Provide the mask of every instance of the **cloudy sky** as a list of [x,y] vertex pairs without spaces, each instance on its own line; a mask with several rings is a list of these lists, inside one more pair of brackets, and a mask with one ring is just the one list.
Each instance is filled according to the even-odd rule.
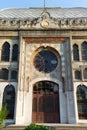
[[[44,5],[44,0],[1,0],[0,3],[0,9],[7,8],[22,8],[37,7],[43,7]],[[87,7],[87,0],[45,0],[46,2],[46,7]]]

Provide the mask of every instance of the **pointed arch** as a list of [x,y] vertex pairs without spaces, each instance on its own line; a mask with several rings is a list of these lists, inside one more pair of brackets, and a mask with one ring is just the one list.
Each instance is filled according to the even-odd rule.
[[12,61],[17,61],[18,59],[18,45],[16,43],[14,46],[13,44],[12,55]]
[[10,55],[10,44],[7,42],[5,42],[2,47],[1,58],[2,61],[9,61]]
[[87,119],[87,87],[84,85],[79,85],[77,88],[77,99],[78,113],[79,119]]
[[79,45],[75,44],[73,46],[73,60],[78,61],[79,61],[79,53],[78,46]]
[[87,42],[85,41],[84,41],[81,46],[82,57],[82,61],[83,60],[87,61]]
[[7,105],[8,115],[7,114],[7,119],[13,119],[14,118],[14,114],[15,102],[15,89],[13,85],[7,85],[4,90],[3,97],[3,105],[6,104]]

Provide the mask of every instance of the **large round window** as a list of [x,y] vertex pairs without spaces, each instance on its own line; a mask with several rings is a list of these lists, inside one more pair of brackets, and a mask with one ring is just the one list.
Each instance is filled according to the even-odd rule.
[[34,62],[33,60],[35,68],[39,71],[42,72],[48,73],[54,70],[56,67],[58,63],[57,57],[56,56],[52,51],[48,50],[42,50],[36,54],[34,58]]

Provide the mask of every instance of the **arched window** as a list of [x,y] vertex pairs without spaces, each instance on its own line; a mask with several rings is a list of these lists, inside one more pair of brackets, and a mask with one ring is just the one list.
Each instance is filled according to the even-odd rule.
[[1,69],[0,70],[0,79],[8,80],[8,73],[9,73],[8,69],[3,68]]
[[87,119],[87,87],[83,85],[79,85],[77,88],[77,99],[78,113],[79,119]]
[[4,88],[3,99],[3,104],[6,104],[7,106],[8,113],[7,118],[8,119],[13,119],[14,118],[14,114],[15,100],[15,91],[14,86],[10,85],[7,85],[5,89]]
[[86,67],[83,71],[84,79],[87,79],[87,69]]
[[2,47],[2,51],[1,58],[2,61],[9,61],[10,53],[10,46],[8,42],[5,42]]
[[14,46],[13,44],[12,56],[12,61],[17,61],[18,57],[18,45],[16,43]]
[[81,46],[82,56],[82,60],[86,60],[87,62],[87,42],[83,42]]
[[17,80],[17,71],[13,70],[11,73],[11,79],[16,80]]
[[81,71],[77,70],[75,72],[75,79],[81,80]]
[[78,45],[74,44],[73,47],[73,60],[78,61],[79,61],[79,54]]

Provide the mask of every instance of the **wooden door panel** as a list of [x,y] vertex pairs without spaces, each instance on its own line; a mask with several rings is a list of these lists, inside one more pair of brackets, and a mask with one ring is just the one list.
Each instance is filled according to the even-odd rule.
[[50,95],[51,94],[46,95],[42,94],[44,95],[38,94],[38,95],[36,94],[34,95],[33,96],[33,106],[32,121],[35,123],[56,123],[60,122],[60,118],[58,117],[60,117],[59,112],[59,99],[58,94],[54,94]]

